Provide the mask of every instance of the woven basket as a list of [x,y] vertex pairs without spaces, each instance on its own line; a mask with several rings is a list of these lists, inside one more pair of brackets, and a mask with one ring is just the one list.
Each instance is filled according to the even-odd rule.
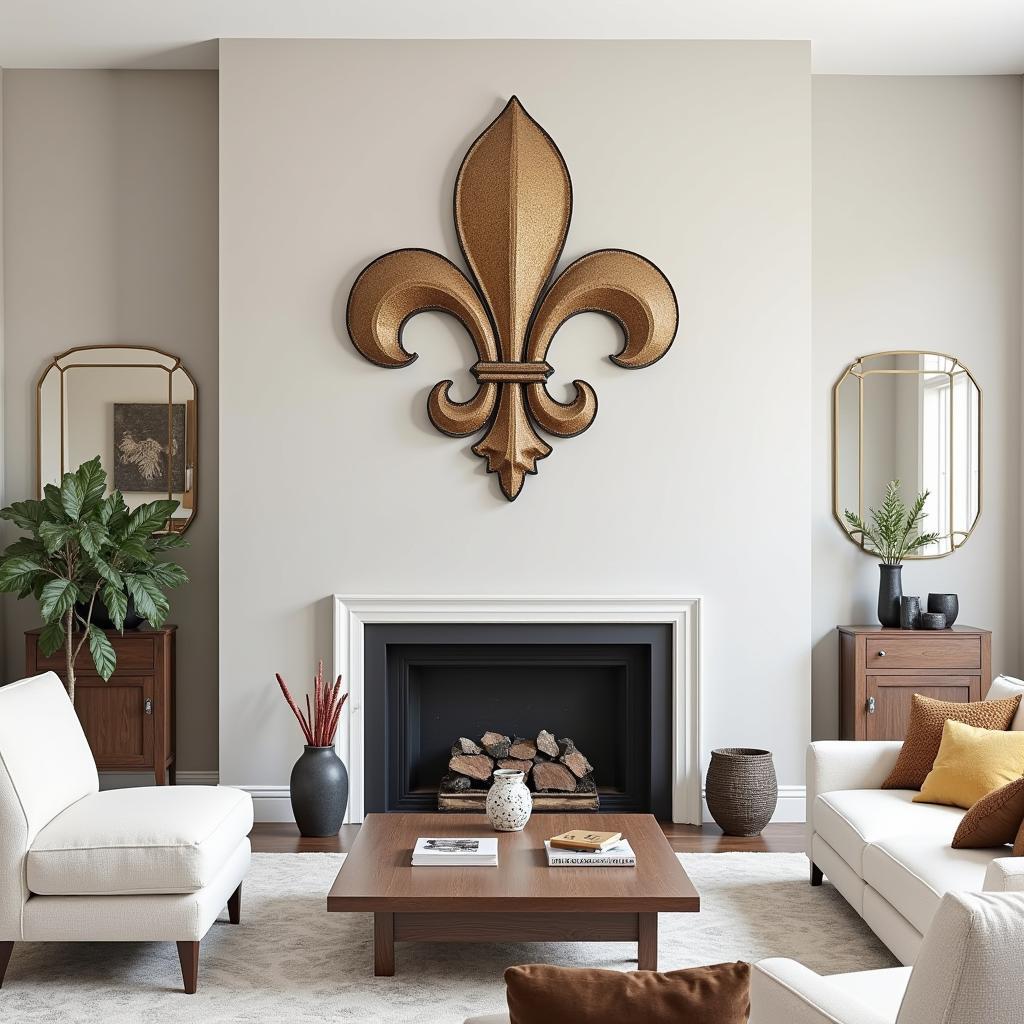
[[777,782],[771,751],[747,748],[724,748],[713,751],[706,779],[706,799],[710,813],[725,834],[736,836],[758,836],[771,819],[777,804]]

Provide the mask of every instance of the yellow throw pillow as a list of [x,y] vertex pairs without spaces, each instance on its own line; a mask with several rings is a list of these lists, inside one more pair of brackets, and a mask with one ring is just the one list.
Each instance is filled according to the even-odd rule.
[[977,728],[950,719],[945,722],[938,754],[918,794],[913,797],[913,801],[969,808],[985,795],[1021,777],[1024,773],[1024,732],[1002,731]]

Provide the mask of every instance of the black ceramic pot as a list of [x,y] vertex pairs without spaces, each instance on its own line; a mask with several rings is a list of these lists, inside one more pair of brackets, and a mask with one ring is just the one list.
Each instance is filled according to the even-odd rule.
[[901,603],[900,625],[902,629],[911,630],[920,628],[921,610],[919,596],[902,596]]
[[301,835],[311,837],[323,837],[336,835],[340,829],[348,802],[349,779],[346,767],[337,754],[333,746],[307,746],[292,770],[290,780],[290,794],[293,813]]
[[900,615],[902,592],[902,583],[901,579],[902,565],[879,564],[880,578],[877,611],[879,621],[882,626],[895,628],[900,626]]
[[929,612],[940,613],[944,614],[946,628],[951,627],[956,620],[959,611],[958,598],[957,594],[951,593],[944,594],[930,593],[927,600],[927,608]]
[[[111,629],[115,628],[107,608],[99,594],[97,594],[94,602],[91,623],[102,629]],[[134,630],[139,628],[145,620],[137,611],[133,598],[129,595],[126,615],[123,626],[124,630]],[[88,613],[88,603],[78,603],[75,608],[84,619]]]

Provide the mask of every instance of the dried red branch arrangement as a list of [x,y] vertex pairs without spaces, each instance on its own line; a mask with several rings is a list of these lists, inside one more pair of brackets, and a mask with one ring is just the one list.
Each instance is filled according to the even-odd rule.
[[341,693],[342,678],[340,674],[334,684],[325,684],[323,677],[323,662],[320,660],[314,682],[314,690],[312,706],[309,695],[305,696],[306,710],[305,714],[298,706],[292,696],[288,686],[279,673],[275,675],[285,699],[299,723],[308,746],[328,746],[333,745],[342,709],[348,697],[348,692]]

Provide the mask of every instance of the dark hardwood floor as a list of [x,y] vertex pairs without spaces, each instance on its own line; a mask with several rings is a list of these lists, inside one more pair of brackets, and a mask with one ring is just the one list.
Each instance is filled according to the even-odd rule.
[[[677,852],[805,852],[804,824],[770,824],[760,837],[726,837],[717,826],[710,824],[699,826],[663,823],[662,827],[673,849]],[[337,837],[317,838],[302,838],[293,824],[273,823],[256,823],[250,836],[253,852],[291,853],[300,852],[348,852],[359,829],[359,825],[344,825]]]

